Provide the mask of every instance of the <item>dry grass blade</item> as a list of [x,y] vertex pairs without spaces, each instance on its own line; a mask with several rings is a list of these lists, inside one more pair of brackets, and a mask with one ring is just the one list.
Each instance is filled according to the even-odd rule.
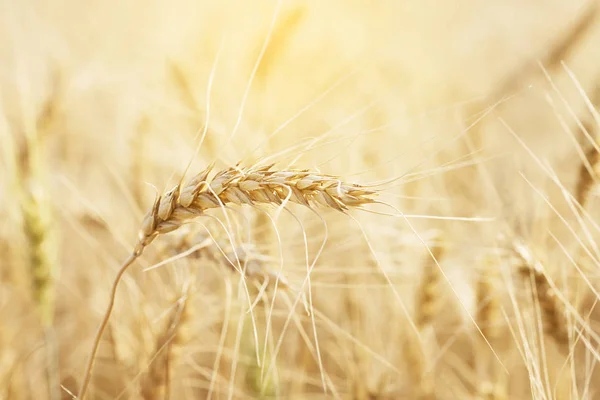
[[362,185],[346,183],[335,177],[305,170],[273,170],[273,164],[264,167],[230,168],[216,173],[213,178],[209,179],[212,167],[207,168],[184,185],[180,184],[156,199],[153,206],[144,219],[139,234],[139,240],[132,253],[119,270],[111,288],[109,303],[94,339],[79,393],[79,397],[84,400],[86,394],[100,341],[113,309],[117,287],[123,275],[129,267],[143,252],[146,246],[150,244],[158,235],[174,231],[190,220],[202,215],[209,209],[223,207],[232,203],[238,205],[258,205],[272,204],[280,206],[289,201],[310,208],[316,204],[342,212],[354,207],[376,202],[373,198],[377,193]]

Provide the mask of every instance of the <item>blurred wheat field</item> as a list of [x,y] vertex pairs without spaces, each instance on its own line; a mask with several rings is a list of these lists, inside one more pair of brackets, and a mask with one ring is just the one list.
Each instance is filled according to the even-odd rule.
[[[600,169],[600,12],[596,1],[306,1],[140,1],[4,0],[0,2],[0,364],[0,399],[567,399],[600,399],[600,349],[598,189],[596,183]],[[214,205],[175,230],[156,236],[124,274],[116,290],[114,309],[101,336],[85,394],[80,394],[97,331],[111,299],[111,284],[134,247],[140,230],[153,235],[158,226],[145,216],[167,212],[153,206],[155,199],[169,199],[169,190],[213,165],[216,171],[271,165],[283,178],[264,191],[283,200],[281,206],[241,201]],[[356,184],[377,191],[376,202],[337,211],[344,189]],[[311,207],[305,207],[291,190],[306,186]],[[199,183],[206,199],[222,199],[212,186]],[[249,182],[241,196],[259,196]]]

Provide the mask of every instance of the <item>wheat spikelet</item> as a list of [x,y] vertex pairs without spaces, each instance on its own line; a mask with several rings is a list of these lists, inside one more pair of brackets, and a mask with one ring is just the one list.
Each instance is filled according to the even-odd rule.
[[174,309],[171,312],[162,332],[156,337],[155,348],[151,358],[151,362],[146,373],[142,379],[141,394],[143,399],[147,400],[164,399],[169,398],[169,386],[173,368],[174,361],[178,356],[182,348],[188,340],[185,330],[185,324],[189,320],[191,312],[190,300],[189,296],[190,290],[188,289],[176,304]]

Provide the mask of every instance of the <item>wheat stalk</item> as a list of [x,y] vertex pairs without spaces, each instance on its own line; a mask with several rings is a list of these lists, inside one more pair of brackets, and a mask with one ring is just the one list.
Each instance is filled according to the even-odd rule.
[[143,252],[145,248],[159,235],[176,230],[187,222],[204,214],[209,209],[225,207],[230,204],[253,206],[271,204],[284,207],[288,201],[310,208],[317,205],[343,212],[367,204],[376,202],[373,198],[377,193],[363,185],[345,183],[336,177],[306,170],[274,170],[272,165],[242,168],[238,166],[217,172],[210,180],[211,166],[193,178],[184,185],[179,184],[155,200],[154,204],[142,222],[137,244],[118,272],[112,285],[108,305],[93,342],[79,394],[80,399],[84,400],[89,383],[99,343],[113,309],[117,287],[124,273]]

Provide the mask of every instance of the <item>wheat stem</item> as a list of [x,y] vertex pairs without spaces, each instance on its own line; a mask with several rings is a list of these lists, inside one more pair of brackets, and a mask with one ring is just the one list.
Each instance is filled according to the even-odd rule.
[[123,264],[117,274],[113,282],[109,298],[109,303],[93,341],[92,347],[86,367],[82,384],[80,388],[78,397],[82,400],[84,399],[89,385],[92,370],[94,366],[96,356],[102,336],[108,324],[113,308],[117,289],[121,279],[125,272],[142,253],[144,248],[143,246],[136,246],[136,248]]

